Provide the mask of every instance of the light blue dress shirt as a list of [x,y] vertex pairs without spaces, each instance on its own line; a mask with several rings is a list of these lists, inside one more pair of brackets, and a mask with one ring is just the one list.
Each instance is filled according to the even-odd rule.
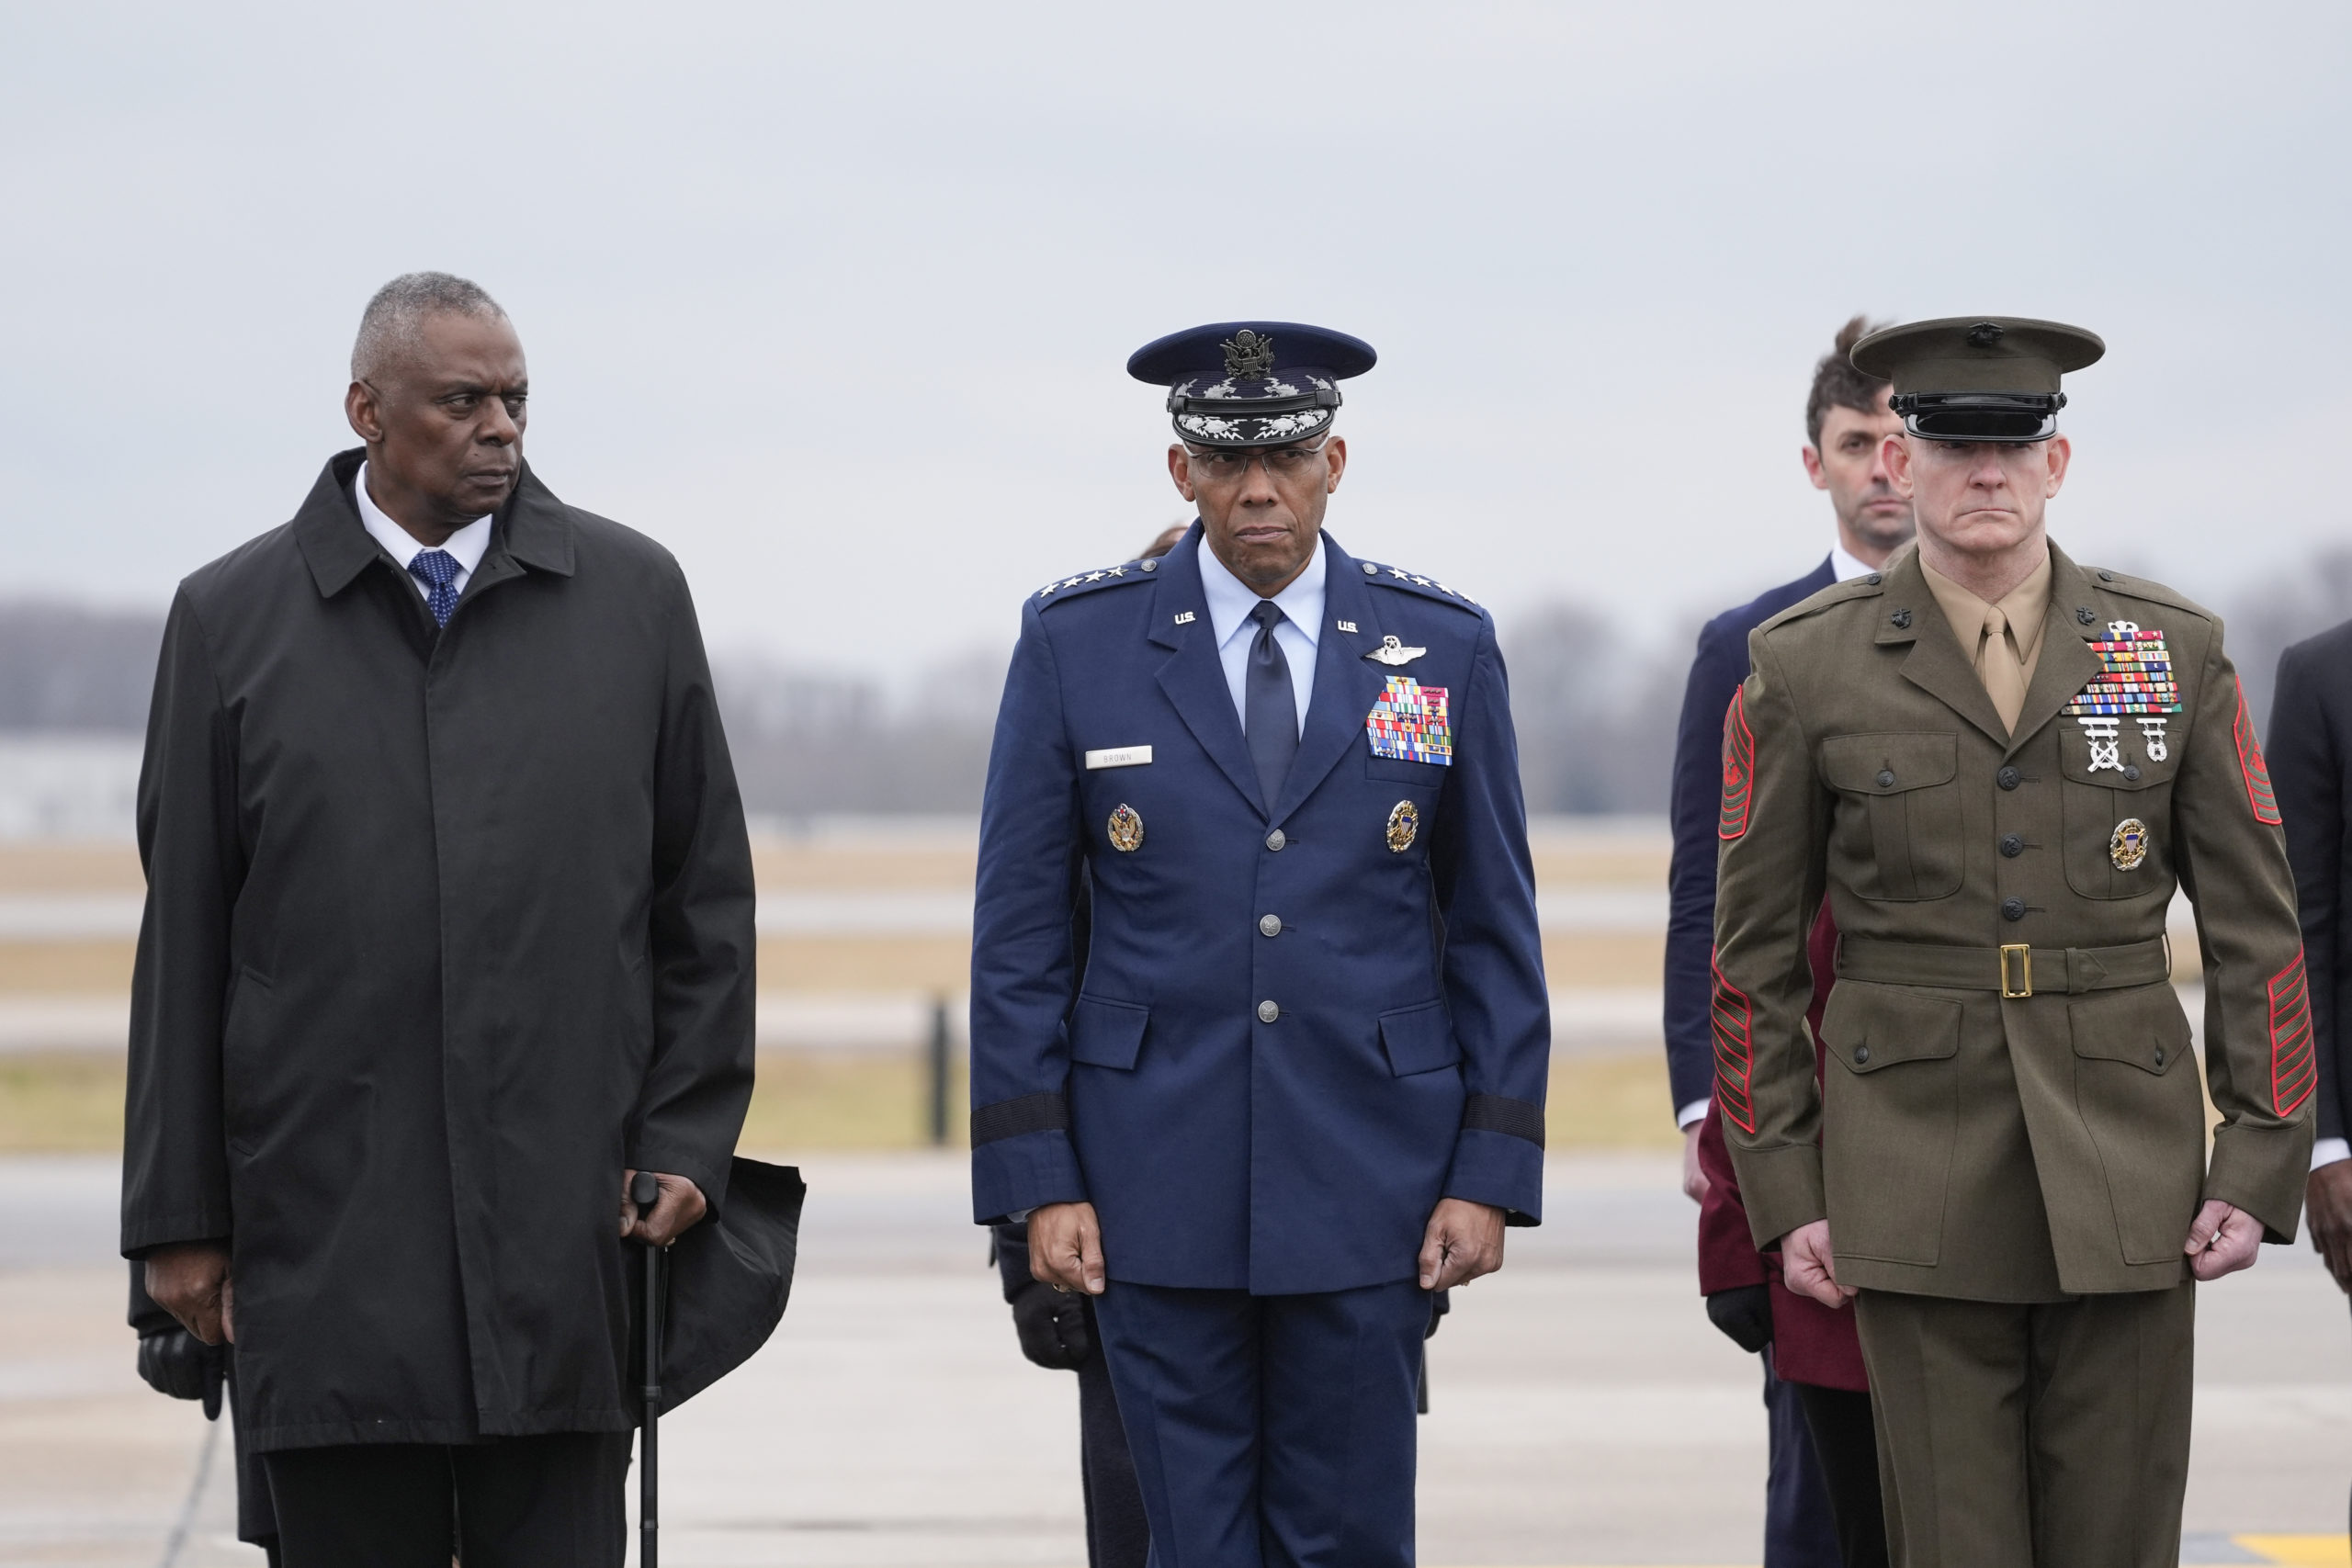
[[[1249,616],[1261,597],[1227,569],[1204,540],[1197,556],[1205,601],[1222,667],[1236,710],[1246,720],[1246,684],[1249,656],[1258,627]],[[1272,633],[1286,660],[1294,687],[1295,711],[1302,736],[1312,695],[1317,649],[1326,600],[1325,569],[1318,536],[1314,555],[1295,580],[1272,599],[1286,616]]]

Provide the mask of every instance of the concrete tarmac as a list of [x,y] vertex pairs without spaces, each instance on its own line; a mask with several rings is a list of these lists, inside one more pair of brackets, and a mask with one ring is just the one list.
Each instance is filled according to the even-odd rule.
[[[967,1224],[961,1155],[812,1157],[800,1279],[776,1338],[742,1371],[663,1420],[664,1554],[671,1568],[1074,1568],[1083,1562],[1073,1379],[1022,1360],[978,1230]],[[1506,1271],[1463,1292],[1430,1351],[1431,1415],[1423,1421],[1420,1559],[1435,1568],[1753,1564],[1758,1560],[1764,1453],[1758,1367],[1706,1325],[1690,1264],[1694,1216],[1667,1157],[1566,1156],[1552,1159],[1545,1226],[1511,1233]],[[208,1429],[198,1409],[155,1396],[136,1380],[113,1246],[116,1168],[110,1158],[0,1159],[11,1215],[0,1227],[0,1563],[161,1565],[184,1509],[189,1520],[179,1568],[261,1561],[232,1540],[225,1440],[203,1485],[194,1486]],[[2304,1248],[2270,1247],[2257,1269],[2205,1292],[2200,1301],[2198,1420],[2184,1562],[2346,1562],[2341,1540],[2352,1467],[2352,1323],[2344,1300]]]

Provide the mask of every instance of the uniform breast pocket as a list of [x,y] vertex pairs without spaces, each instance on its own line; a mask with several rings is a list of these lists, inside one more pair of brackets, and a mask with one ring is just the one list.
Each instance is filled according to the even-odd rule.
[[1442,784],[1450,771],[1449,765],[1398,759],[1391,759],[1372,755],[1366,761],[1366,777],[1373,780],[1421,786],[1433,793]]
[[2174,875],[2169,860],[2171,784],[2177,772],[2177,743],[2139,735],[2131,717],[2120,720],[2120,733],[2107,739],[2082,729],[2079,720],[2061,719],[2059,735],[2064,860],[2068,884],[2075,893],[2091,899],[2114,900],[2170,892]]
[[1840,796],[1838,817],[1841,831],[1856,832],[1866,840],[1871,874],[1859,890],[1863,897],[1890,902],[1923,901],[1949,897],[1961,887],[1963,847],[1957,772],[1957,738],[1948,732],[1880,732],[1831,737],[1822,742],[1820,763],[1823,779]]

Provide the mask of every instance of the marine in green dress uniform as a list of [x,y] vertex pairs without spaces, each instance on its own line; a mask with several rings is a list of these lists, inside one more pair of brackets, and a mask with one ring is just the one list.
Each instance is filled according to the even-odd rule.
[[[2217,618],[2164,586],[2072,561],[2043,532],[2071,453],[2056,428],[2060,378],[2104,353],[2094,334],[2049,322],[1972,316],[1894,327],[1856,344],[1857,367],[1892,380],[1905,434],[1889,437],[1888,465],[1916,504],[1920,548],[1881,573],[1827,588],[1751,635],[1751,674],[1726,714],[1714,1010],[1718,1100],[1757,1241],[1782,1248],[1790,1284],[1831,1303],[1853,1298],[1876,1408],[1891,1548],[1907,1568],[2153,1568],[2176,1562],[2189,1438],[2194,1290],[2294,1236],[2311,1142],[2308,1102],[2316,1077],[2300,933],[2276,802]],[[2210,1152],[2189,1026],[2170,983],[2165,915],[2177,886],[2195,902],[2206,988],[2205,1074],[2221,1120]],[[1822,1031],[1829,1066],[1818,1090],[1803,1019],[1812,989],[1805,935],[1825,893],[1843,937]]]

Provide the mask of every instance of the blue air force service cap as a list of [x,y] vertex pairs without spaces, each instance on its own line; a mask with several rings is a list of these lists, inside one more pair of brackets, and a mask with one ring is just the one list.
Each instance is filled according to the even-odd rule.
[[1126,363],[1129,374],[1140,380],[1170,389],[1166,405],[1181,439],[1204,446],[1241,447],[1283,445],[1314,438],[1329,429],[1341,401],[1337,381],[1370,371],[1377,358],[1371,345],[1348,334],[1298,323],[1273,321],[1235,321],[1204,325],[1162,337],[1136,351]]
[[2056,434],[2056,415],[2068,400],[2060,389],[2061,376],[2098,362],[2106,350],[2102,339],[2086,330],[2047,321],[1998,317],[1953,317],[1907,323],[1876,332],[1855,344],[1849,358],[1858,370],[1893,383],[1892,407],[1911,434],[1932,440],[1972,442],[2030,442],[2046,440]]

